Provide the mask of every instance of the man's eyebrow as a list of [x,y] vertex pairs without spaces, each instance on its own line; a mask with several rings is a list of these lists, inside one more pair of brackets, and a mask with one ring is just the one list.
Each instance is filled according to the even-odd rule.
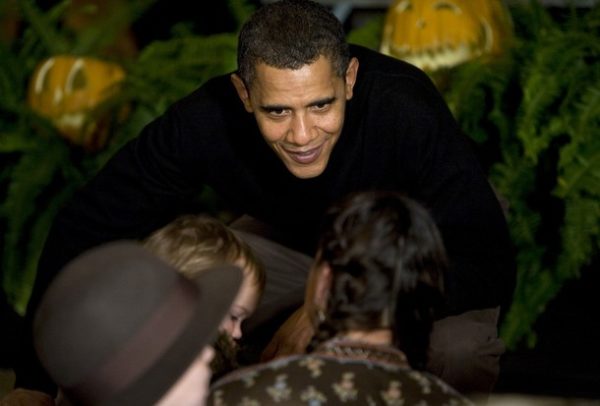
[[281,105],[263,105],[259,107],[262,111],[267,112],[284,110],[291,108],[289,106]]
[[333,103],[336,99],[335,95],[331,97],[324,98],[322,99],[316,100],[308,104],[307,107],[312,107],[322,105],[329,104]]
[[[262,111],[267,112],[277,111],[291,109],[291,107],[284,105],[274,104],[272,105],[264,105],[259,107]],[[330,104],[334,102],[337,98],[334,96],[320,99],[313,101],[306,105],[306,107],[312,107],[322,105]]]

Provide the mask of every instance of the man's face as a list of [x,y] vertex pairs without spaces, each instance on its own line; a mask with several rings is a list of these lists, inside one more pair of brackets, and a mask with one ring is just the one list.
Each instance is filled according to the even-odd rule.
[[299,178],[309,178],[318,176],[325,170],[334,147],[342,131],[346,101],[351,99],[359,61],[352,59],[344,78],[337,76],[332,65],[327,58],[321,56],[318,60],[297,70],[273,68],[265,64],[259,64],[256,68],[255,78],[248,89],[237,75],[232,75],[232,80],[247,111],[254,114],[260,130],[265,140],[293,175]]

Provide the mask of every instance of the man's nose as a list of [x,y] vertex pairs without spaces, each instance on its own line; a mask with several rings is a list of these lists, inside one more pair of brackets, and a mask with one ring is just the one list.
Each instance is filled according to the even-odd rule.
[[311,128],[312,128],[309,117],[304,114],[298,114],[293,117],[291,122],[290,135],[289,141],[297,145],[305,145],[309,143],[312,139],[311,132]]

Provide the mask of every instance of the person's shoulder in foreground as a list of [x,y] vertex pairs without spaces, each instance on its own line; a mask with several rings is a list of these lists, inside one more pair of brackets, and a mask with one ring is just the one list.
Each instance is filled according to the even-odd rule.
[[243,404],[256,406],[273,404],[302,405],[310,404],[314,406],[343,404],[368,405],[472,405],[470,401],[438,378],[426,372],[411,369],[406,363],[389,361],[379,362],[367,361],[359,359],[341,359],[335,356],[315,353],[307,356],[293,356],[281,358],[267,363],[245,368],[231,374],[214,383],[207,401],[207,405],[222,406]]
[[178,274],[176,270],[133,241],[115,241],[85,252],[71,261],[52,283],[44,295],[35,317],[33,329],[35,349],[44,368],[60,389],[59,404],[93,405],[158,404],[162,406],[182,404],[203,404],[211,375],[209,364],[214,352],[210,345],[241,284],[242,274],[240,269],[231,265],[222,265],[206,271],[193,282]]

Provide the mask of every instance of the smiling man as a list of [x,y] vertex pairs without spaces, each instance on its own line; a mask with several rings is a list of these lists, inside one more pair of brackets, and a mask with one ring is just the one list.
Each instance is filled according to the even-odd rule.
[[259,129],[265,140],[291,173],[300,179],[318,177],[326,168],[333,149],[342,131],[346,102],[351,99],[358,68],[358,60],[354,57],[342,75],[336,72],[328,56],[319,56],[317,60],[296,70],[275,68],[263,62],[258,62],[254,68],[254,77],[244,80],[237,74],[232,75],[232,81],[247,112],[254,113]]
[[[442,233],[451,263],[445,281],[447,297],[444,317],[434,324],[430,369],[460,390],[488,391],[494,383],[503,346],[497,336],[498,311],[509,304],[515,279],[513,256],[504,216],[473,151],[432,82],[418,68],[362,47],[347,45],[342,25],[326,7],[307,0],[283,0],[260,7],[239,33],[238,71],[212,79],[168,109],[166,113],[145,127],[141,134],[116,154],[90,183],[60,212],[47,239],[29,309],[32,315],[42,292],[63,264],[87,248],[122,237],[143,237],[184,212],[200,212],[206,208],[195,206],[196,197],[206,186],[215,191],[226,205],[243,217],[232,226],[251,246],[266,266],[267,280],[263,300],[251,321],[256,330],[264,322],[281,319],[282,311],[301,307],[305,281],[316,245],[321,218],[327,207],[349,193],[372,189],[400,191],[423,204],[432,214]],[[18,385],[51,390],[44,380],[23,367],[18,374]],[[280,336],[278,353],[286,352],[284,342],[295,342],[294,327]]]

